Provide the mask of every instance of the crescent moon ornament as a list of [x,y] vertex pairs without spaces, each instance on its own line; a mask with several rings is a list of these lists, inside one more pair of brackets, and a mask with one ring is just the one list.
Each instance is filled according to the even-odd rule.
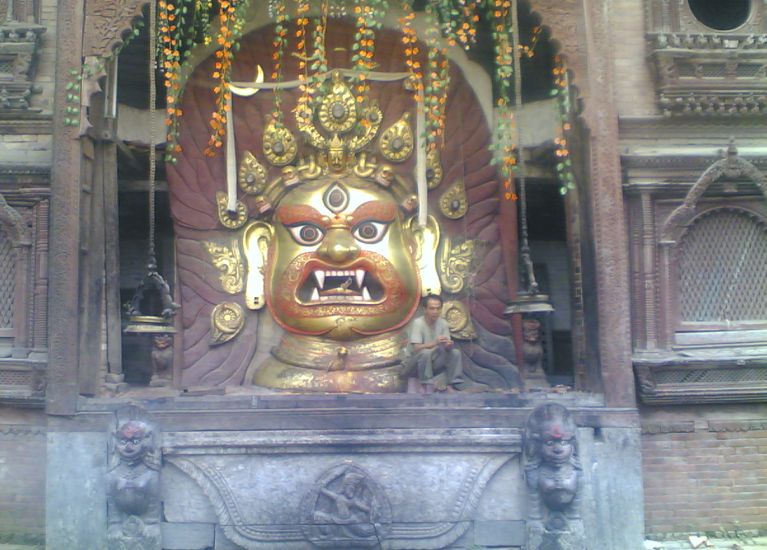
[[257,85],[264,82],[264,73],[263,69],[260,65],[256,65],[256,79],[251,83],[245,83],[241,82],[236,84],[232,81],[229,86],[232,93],[242,97],[249,97],[255,95],[261,88]]

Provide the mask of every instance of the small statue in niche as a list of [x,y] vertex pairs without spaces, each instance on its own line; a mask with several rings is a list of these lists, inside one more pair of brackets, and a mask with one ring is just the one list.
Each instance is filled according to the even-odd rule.
[[524,363],[523,374],[525,380],[525,384],[528,389],[535,388],[549,388],[542,365],[544,353],[542,341],[541,328],[541,322],[537,319],[528,317],[522,320],[523,336],[523,359]]
[[172,337],[167,334],[159,334],[153,337],[153,346],[151,354],[152,374],[149,385],[155,387],[161,387],[170,386],[172,382],[172,368],[173,358]]
[[160,503],[160,473],[159,446],[156,441],[155,433],[150,425],[141,420],[131,419],[119,424],[112,437],[113,452],[111,458],[115,464],[107,474],[107,517],[108,523],[107,538],[109,550],[158,550],[162,549],[160,525],[161,516]]
[[582,521],[580,517],[580,503],[579,492],[582,481],[582,473],[577,451],[576,426],[568,410],[561,405],[552,403],[536,407],[528,419],[525,432],[525,455],[527,459],[525,474],[529,498],[529,509],[527,527],[528,539],[527,550],[585,550]]

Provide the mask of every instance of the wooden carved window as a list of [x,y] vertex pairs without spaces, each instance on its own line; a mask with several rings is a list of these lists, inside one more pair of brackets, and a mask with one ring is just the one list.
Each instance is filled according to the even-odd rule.
[[679,245],[679,319],[682,329],[716,329],[725,330],[766,324],[767,310],[767,224],[750,212],[736,208],[717,208],[700,215],[687,230]]
[[12,338],[14,334],[13,332],[14,302],[16,282],[16,267],[15,256],[12,243],[7,232],[0,225],[0,338]]

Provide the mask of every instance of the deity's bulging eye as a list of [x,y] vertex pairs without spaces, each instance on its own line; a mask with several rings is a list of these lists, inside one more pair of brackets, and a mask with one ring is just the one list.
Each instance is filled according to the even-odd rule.
[[309,223],[299,224],[286,227],[295,241],[299,244],[305,246],[312,246],[317,244],[324,238],[324,231],[316,225]]
[[354,237],[359,241],[368,244],[373,244],[379,242],[385,235],[390,224],[376,221],[364,221],[355,226],[352,231]]

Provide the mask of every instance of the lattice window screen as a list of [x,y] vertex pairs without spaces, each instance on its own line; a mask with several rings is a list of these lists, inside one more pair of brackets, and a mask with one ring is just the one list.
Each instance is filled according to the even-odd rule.
[[16,274],[15,258],[11,243],[6,232],[0,226],[0,328],[9,328],[13,327],[13,316]]
[[681,242],[679,261],[680,283],[680,317],[683,322],[715,322],[767,320],[767,227],[744,211],[729,209],[718,209],[700,217],[688,231]]

